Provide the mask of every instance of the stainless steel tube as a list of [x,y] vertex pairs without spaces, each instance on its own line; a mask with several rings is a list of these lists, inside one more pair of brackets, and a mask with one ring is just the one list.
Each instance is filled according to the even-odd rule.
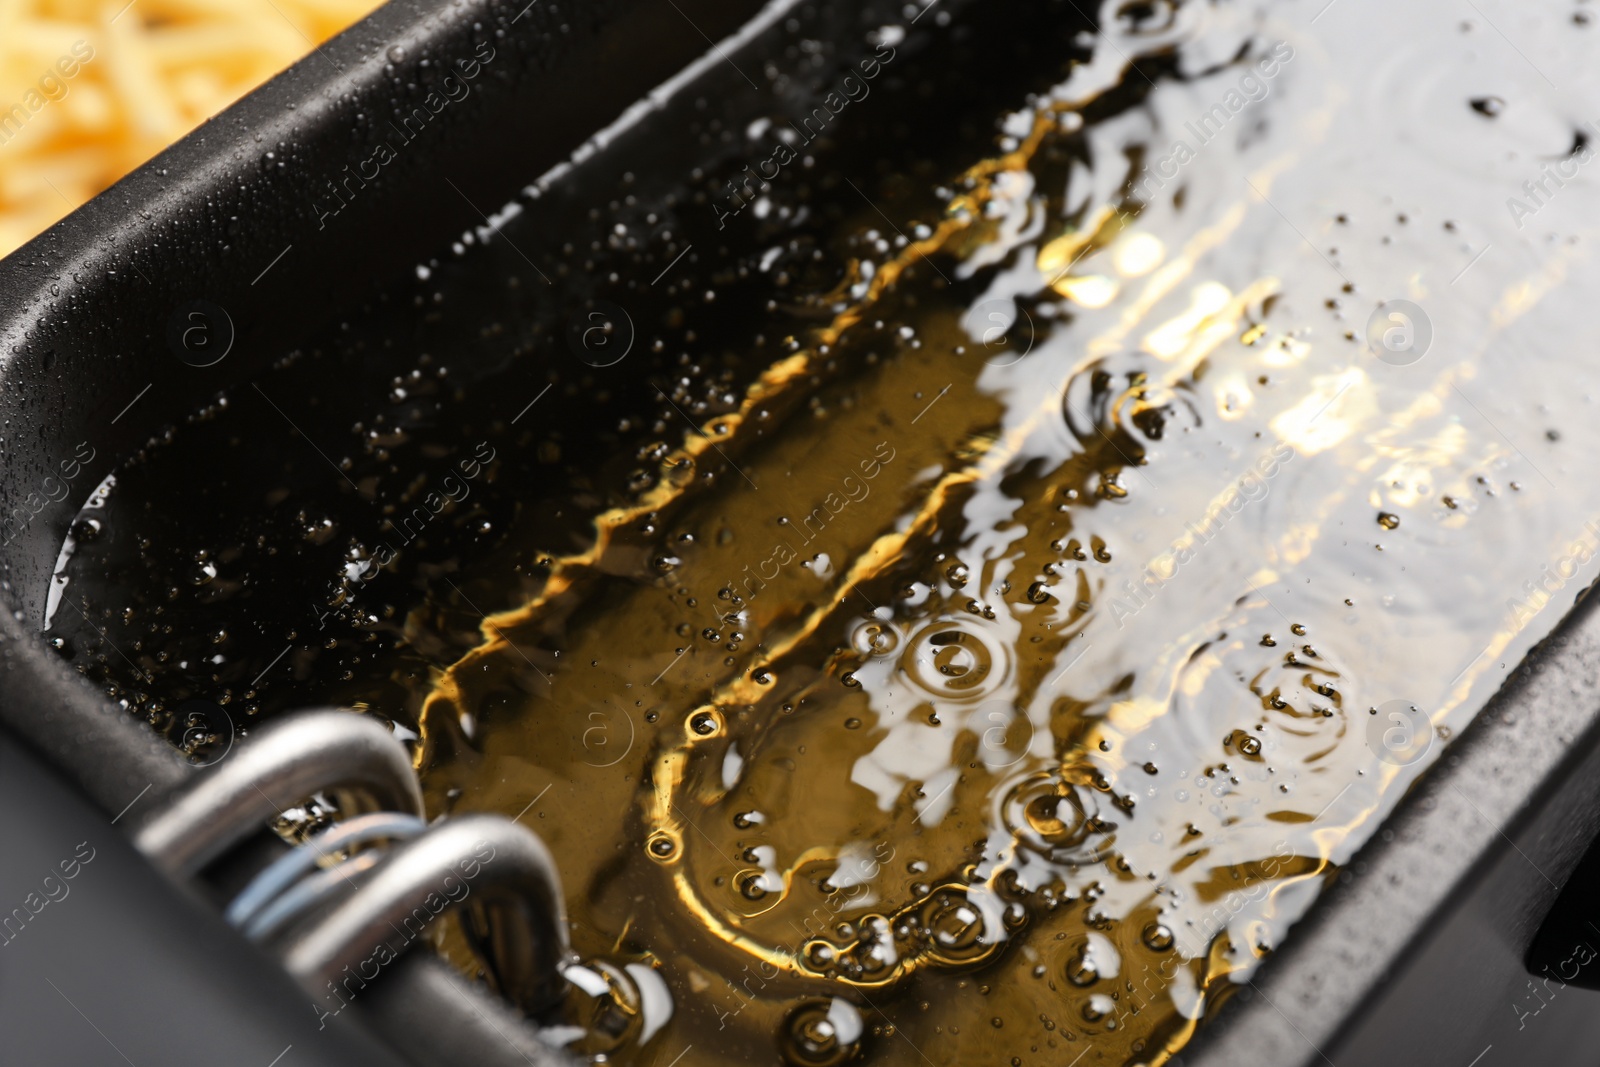
[[135,845],[161,868],[181,879],[190,878],[214,859],[288,809],[316,792],[335,793],[346,816],[379,809],[421,816],[421,792],[404,746],[375,720],[347,711],[319,708],[265,726],[197,780],[174,791],[136,828]]
[[427,926],[447,910],[468,908],[470,933],[488,937],[483,946],[502,994],[527,1014],[538,1015],[558,998],[565,985],[560,969],[570,955],[563,899],[557,870],[545,846],[532,832],[501,816],[467,815],[436,824],[422,835],[395,848],[370,874],[365,883],[308,926],[297,931],[280,949],[286,967],[304,988],[319,998],[342,989],[353,996],[419,939]]

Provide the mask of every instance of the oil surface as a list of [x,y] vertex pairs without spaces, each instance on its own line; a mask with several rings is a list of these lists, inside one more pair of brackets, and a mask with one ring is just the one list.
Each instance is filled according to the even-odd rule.
[[[1461,11],[1444,2],[1385,9],[1381,43],[1360,3],[1303,6],[1108,4],[1092,30],[1068,6],[987,7],[941,22],[922,43],[878,31],[866,52],[789,42],[775,62],[825,55],[807,68],[819,90],[874,53],[883,78],[758,191],[739,175],[779,143],[767,105],[708,119],[694,98],[676,106],[698,145],[657,150],[638,138],[530,190],[506,233],[532,260],[483,231],[419,273],[415,301],[368,309],[346,337],[292,356],[257,391],[292,399],[298,432],[333,443],[328,462],[296,439],[198,486],[219,447],[289,430],[246,390],[151,443],[83,513],[59,576],[63,604],[50,629],[90,675],[204,755],[216,741],[215,703],[230,721],[328,698],[371,708],[412,737],[432,812],[498,811],[534,826],[558,857],[590,992],[573,995],[574,1048],[621,1062],[1159,1064],[1184,1045],[1207,1006],[1241,983],[1595,573],[1600,491],[1582,464],[1600,443],[1588,368],[1600,334],[1580,295],[1594,290],[1593,46],[1583,9]],[[196,499],[227,516],[219,529],[177,529]],[[505,290],[465,293],[481,277],[509,278]],[[340,367],[356,387],[318,391]],[[388,378],[383,415],[365,386]]]

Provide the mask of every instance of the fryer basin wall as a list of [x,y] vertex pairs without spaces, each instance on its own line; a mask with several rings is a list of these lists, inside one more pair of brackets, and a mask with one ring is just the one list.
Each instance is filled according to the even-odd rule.
[[1225,1006],[1182,1061],[1190,1067],[1232,1067],[1239,1064],[1412,1064],[1458,1067],[1529,1063],[1588,1064],[1600,1040],[1600,992],[1535,979],[1523,962],[1536,932],[1600,826],[1600,609],[1585,601],[1512,673],[1506,685],[1439,759],[1244,990]]
[[[184,778],[183,762],[87,687],[43,647],[37,633],[53,566],[76,505],[159,425],[200,408],[220,391],[250,380],[315,330],[484,217],[636,102],[706,52],[707,38],[731,34],[761,9],[753,0],[592,0],[580,4],[393,0],[152,160],[0,263],[0,516],[13,520],[0,535],[0,721],[28,739],[111,814],[148,784],[157,796]],[[180,361],[168,333],[196,299],[224,309],[233,335],[228,358],[202,368]],[[359,178],[380,143],[402,147],[370,183]]]

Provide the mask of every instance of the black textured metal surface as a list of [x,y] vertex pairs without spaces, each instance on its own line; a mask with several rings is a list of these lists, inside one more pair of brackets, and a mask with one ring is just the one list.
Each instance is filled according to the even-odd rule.
[[[493,209],[527,180],[563,159],[586,138],[707,49],[706,37],[731,33],[757,9],[749,0],[597,0],[577,5],[401,0],[387,5],[124,179],[0,264],[0,514],[9,521],[0,534],[0,718],[63,767],[80,774],[93,800],[112,813],[151,783],[156,793],[182,779],[181,763],[51,661],[36,636],[53,562],[75,507],[162,420],[193,410],[219,390],[247,379],[364,294]],[[180,362],[168,340],[169,327],[195,299],[228,308],[231,357],[207,368]],[[378,165],[380,143],[394,156]]]
[[1600,827],[1600,761],[1596,717],[1600,699],[1600,616],[1588,602],[1577,607],[1513,674],[1505,687],[1409,795],[1254,980],[1225,1007],[1182,1061],[1192,1067],[1250,1064],[1468,1064],[1493,1047],[1497,1063],[1589,1064],[1600,1035],[1600,992],[1536,980],[1522,960],[1555,899]]

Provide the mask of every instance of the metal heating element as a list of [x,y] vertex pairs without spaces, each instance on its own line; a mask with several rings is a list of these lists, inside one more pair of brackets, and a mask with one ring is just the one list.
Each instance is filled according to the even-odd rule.
[[[483,1063],[571,1063],[537,1037],[529,1023],[546,1020],[568,986],[562,971],[572,963],[559,876],[548,850],[534,832],[503,816],[475,814],[427,823],[416,776],[403,745],[375,720],[338,709],[314,709],[267,724],[194,781],[172,791],[135,829],[134,843],[156,866],[183,883],[234,861],[258,867],[224,909],[225,920],[274,956],[329,1016],[354,1003],[382,1029],[402,1034],[395,1046],[416,1065],[439,1063],[447,1046],[454,1061],[469,1040]],[[261,863],[263,828],[314,794],[334,798],[341,820]],[[486,960],[489,985],[470,982],[417,942],[436,919],[456,911],[470,940]]]

